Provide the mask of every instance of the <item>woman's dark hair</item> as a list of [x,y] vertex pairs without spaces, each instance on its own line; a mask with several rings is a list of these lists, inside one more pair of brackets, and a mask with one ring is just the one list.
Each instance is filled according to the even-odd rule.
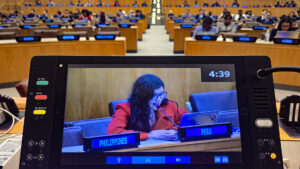
[[224,19],[231,19],[232,21],[232,16],[229,14],[225,14]]
[[164,84],[162,80],[158,77],[152,74],[146,74],[141,76],[134,82],[132,90],[131,95],[129,99],[130,105],[130,112],[131,110],[130,118],[128,124],[126,128],[140,131],[149,132],[151,131],[151,127],[149,123],[150,109],[148,105],[148,102],[153,98],[154,94],[154,90],[164,86]]
[[203,24],[211,25],[213,22],[213,20],[211,18],[207,17],[203,20]]
[[287,16],[283,17],[281,17],[281,19],[278,25],[278,30],[282,30],[281,27],[283,23],[289,23],[290,25],[290,29],[289,27],[288,31],[292,31],[293,27],[292,29],[292,20]]

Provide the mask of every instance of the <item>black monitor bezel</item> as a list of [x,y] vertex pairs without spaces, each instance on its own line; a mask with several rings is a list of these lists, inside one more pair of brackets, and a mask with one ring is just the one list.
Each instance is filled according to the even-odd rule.
[[[81,64],[79,65],[111,64],[115,64],[134,65],[139,68],[141,64],[163,64],[161,65],[177,64],[181,65],[188,64],[234,64],[235,69],[237,97],[238,101],[238,107],[239,111],[246,108],[249,108],[249,94],[247,90],[248,86],[247,82],[247,78],[249,78],[249,73],[246,66],[247,57],[229,56],[207,56],[197,57],[193,56],[175,57],[177,56],[153,57],[149,56],[145,57],[137,56],[139,57],[127,57],[105,56],[101,57],[89,56],[63,56],[59,57],[51,56],[56,58],[53,68],[55,73],[55,93],[53,93],[53,97],[55,97],[55,103],[53,103],[54,110],[56,118],[52,122],[51,142],[49,139],[51,150],[48,163],[51,168],[61,168],[61,158],[56,158],[61,155],[62,142],[66,95],[68,65]],[[193,164],[189,165],[148,165],[149,168],[197,168],[202,167],[207,169],[224,168],[229,168],[236,169],[241,168],[248,169],[253,168],[255,161],[253,147],[252,136],[255,126],[249,123],[252,115],[245,111],[239,113],[241,132],[241,140],[243,164],[241,165],[201,165],[201,166]],[[97,159],[101,154],[86,153],[83,157],[81,153],[72,153],[70,154],[65,154],[67,158],[71,159],[76,162],[75,165],[67,166],[63,166],[63,168],[74,168],[79,167],[87,168],[77,163],[79,162],[89,160],[92,158]],[[120,167],[125,168],[141,168],[141,165],[101,165],[105,168],[116,168]],[[260,56],[251,59],[263,60],[266,62],[261,66],[266,67],[270,67],[270,60],[266,57]],[[34,57],[32,61],[33,63],[37,59],[43,59],[43,57],[47,58],[45,55],[41,57]],[[91,164],[89,168],[99,168],[99,166],[94,166]],[[188,154],[190,153],[184,152],[183,154]],[[149,153],[140,153],[144,155]],[[109,153],[101,155],[109,155]],[[132,153],[126,153],[130,155]]]

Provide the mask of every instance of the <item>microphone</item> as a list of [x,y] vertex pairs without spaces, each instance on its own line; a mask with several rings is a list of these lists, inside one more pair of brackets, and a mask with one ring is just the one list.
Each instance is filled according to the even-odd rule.
[[169,117],[171,116],[169,116],[164,112],[162,108],[159,107],[166,105],[168,101],[168,98],[164,98],[161,104],[161,105],[156,106],[157,108],[158,109],[171,121],[174,125],[175,126],[179,128],[179,126]]

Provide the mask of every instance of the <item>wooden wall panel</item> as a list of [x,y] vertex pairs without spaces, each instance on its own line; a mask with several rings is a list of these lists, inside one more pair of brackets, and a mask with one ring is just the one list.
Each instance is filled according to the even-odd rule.
[[165,89],[168,93],[168,98],[177,102],[181,108],[185,108],[185,103],[188,99],[191,93],[196,93],[214,91],[230,90],[235,89],[235,83],[231,82],[219,82],[215,83],[211,82],[201,82],[201,76],[200,69],[196,68],[126,68],[118,69],[104,68],[100,69],[92,68],[85,68],[83,69],[73,68],[69,70],[68,80],[66,110],[66,120],[69,121],[82,120],[94,118],[107,117],[109,116],[108,107],[108,103],[113,100],[119,100],[126,99],[129,97],[133,83],[140,76],[144,74],[151,73],[160,77],[165,82]]

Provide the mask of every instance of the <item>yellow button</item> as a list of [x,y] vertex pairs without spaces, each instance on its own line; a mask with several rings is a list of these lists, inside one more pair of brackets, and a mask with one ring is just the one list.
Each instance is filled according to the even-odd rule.
[[275,157],[277,157],[275,153],[271,153],[270,157],[272,158],[270,159],[274,159],[273,160],[277,158]]
[[34,109],[33,114],[38,115],[45,115],[46,114],[46,110],[35,110]]

